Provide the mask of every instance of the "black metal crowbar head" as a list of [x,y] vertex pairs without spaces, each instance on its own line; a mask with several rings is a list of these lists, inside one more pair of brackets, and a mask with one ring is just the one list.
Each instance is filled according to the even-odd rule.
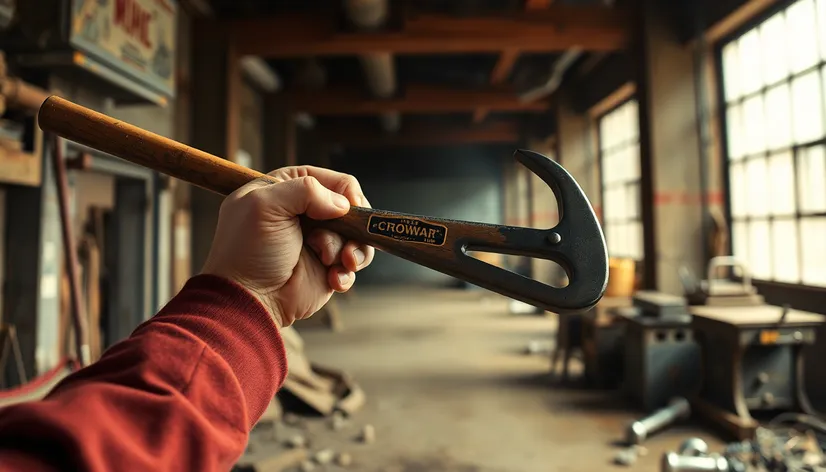
[[[559,313],[582,311],[594,306],[603,296],[608,280],[608,259],[604,235],[591,205],[577,182],[562,166],[541,154],[527,150],[518,150],[513,154],[517,160],[539,177],[552,189],[557,201],[560,220],[555,227],[548,229],[537,229],[508,226],[496,226],[502,238],[476,237],[477,232],[468,232],[467,236],[456,238],[454,250],[461,254],[462,262],[472,268],[471,277],[462,277],[473,283],[543,309]],[[518,274],[492,266],[468,255],[466,251],[479,251],[526,256],[554,261],[564,269],[568,277],[568,285],[564,287],[553,287]]]

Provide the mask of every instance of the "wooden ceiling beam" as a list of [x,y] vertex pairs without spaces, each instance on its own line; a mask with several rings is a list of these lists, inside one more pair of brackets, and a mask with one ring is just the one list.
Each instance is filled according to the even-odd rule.
[[[500,85],[506,81],[510,74],[519,56],[519,51],[515,50],[507,50],[501,54],[491,74],[490,83],[495,86]],[[490,110],[486,108],[479,107],[474,111],[473,120],[474,123],[481,123],[486,117]]]
[[[505,82],[510,75],[520,55],[520,50],[508,50],[502,52],[491,74],[490,81],[491,85],[499,85]],[[553,0],[526,0],[525,5],[525,10],[532,11],[541,10],[549,8]],[[474,113],[473,118],[473,123],[481,123],[487,117],[489,110],[485,108],[477,108]]]
[[435,86],[409,85],[402,90],[402,95],[396,98],[386,99],[373,98],[360,88],[331,88],[308,92],[292,92],[287,99],[291,110],[296,113],[302,112],[322,116],[351,115],[371,115],[394,111],[410,114],[470,113],[480,106],[493,111],[542,112],[549,108],[549,102],[545,100],[530,102],[522,101],[511,89],[502,87],[477,90]]
[[553,5],[544,10],[510,13],[493,16],[461,17],[432,14],[417,14],[406,18],[401,31],[339,33],[334,17],[306,14],[294,14],[260,18],[248,18],[229,21],[233,44],[239,55],[255,55],[267,58],[330,55],[350,55],[383,52],[403,54],[477,53],[516,50],[524,52],[549,52],[562,51],[574,47],[595,51],[611,51],[624,48],[629,37],[628,18],[624,10],[612,7]]
[[356,125],[321,127],[317,130],[319,138],[326,144],[355,148],[367,148],[401,146],[432,146],[462,144],[505,144],[518,142],[521,137],[518,124],[513,121],[490,122],[482,125],[452,125],[416,123],[406,124],[398,133],[383,133],[376,130],[375,126],[361,125]]

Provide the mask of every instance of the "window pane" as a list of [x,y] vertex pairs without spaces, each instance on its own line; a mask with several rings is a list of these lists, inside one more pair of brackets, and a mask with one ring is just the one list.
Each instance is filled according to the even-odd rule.
[[758,279],[767,280],[771,279],[771,266],[769,225],[767,220],[759,220],[757,221],[752,221],[749,226],[749,267],[754,278]]
[[788,34],[788,51],[791,68],[793,72],[798,72],[814,65],[818,59],[818,40],[816,28],[816,14],[813,0],[799,0],[786,9],[786,18]]
[[643,260],[643,243],[642,224],[639,222],[633,222],[629,228],[629,247],[630,251],[629,255],[636,260]]
[[639,127],[638,122],[638,104],[636,100],[632,100],[627,103],[628,110],[627,110],[630,129],[629,127],[628,139],[632,140],[637,140],[638,136]]
[[615,239],[616,255],[619,256],[627,256],[628,238],[628,228],[626,223],[619,223],[614,226],[614,231],[613,235]]
[[627,186],[627,191],[626,195],[627,199],[627,215],[629,219],[640,219],[640,203],[639,184],[634,183]]
[[826,286],[826,218],[820,217],[818,218],[804,218],[800,220],[800,226],[802,250],[802,282],[809,285]]
[[616,214],[615,215],[616,219],[627,220],[628,218],[628,208],[627,204],[628,200],[629,200],[627,196],[628,190],[625,185],[619,185],[615,190],[615,194],[616,202],[615,206],[616,210]]
[[765,151],[765,139],[766,135],[764,119],[763,99],[762,95],[757,95],[745,100],[743,107],[743,123],[745,134],[745,154],[750,155]]
[[791,143],[791,105],[789,93],[789,87],[787,83],[782,83],[767,91],[765,98],[766,138],[766,143],[769,149],[776,149],[789,146]]
[[628,154],[629,163],[628,164],[629,172],[628,176],[630,180],[637,180],[641,178],[640,170],[640,166],[639,145],[636,143],[629,147]]
[[801,150],[797,161],[798,171],[798,195],[800,208],[801,212],[809,213],[826,211],[826,149],[822,146],[816,146]]
[[753,30],[744,34],[739,40],[740,74],[741,93],[745,95],[759,90],[763,83],[762,76],[758,71],[761,71],[761,59],[760,57],[761,47],[759,34],[757,30]]
[[611,135],[609,127],[609,119],[610,115],[606,115],[601,118],[599,122],[599,129],[600,147],[602,151],[607,150],[610,146],[610,137]]
[[788,75],[788,65],[787,61],[788,53],[786,38],[786,30],[784,18],[782,13],[778,13],[763,23],[760,28],[763,62],[763,73],[764,83],[768,85],[778,82],[783,79]]
[[798,242],[797,225],[794,219],[778,219],[773,222],[772,227],[772,240],[773,252],[772,250],[774,279],[778,281],[793,283],[799,283],[799,278],[798,255],[797,251],[798,247]]
[[729,173],[729,179],[730,183],[729,188],[732,216],[736,218],[748,215],[748,203],[746,180],[744,163],[735,163],[730,166]]
[[727,134],[727,144],[729,152],[729,158],[734,160],[742,157],[744,153],[743,144],[743,125],[741,117],[741,109],[739,105],[734,105],[728,108],[726,120]]
[[826,59],[826,0],[817,0],[817,9],[818,23],[817,27],[819,35],[819,39],[820,49],[821,58]]
[[745,262],[749,261],[748,248],[748,238],[749,236],[747,223],[743,221],[735,221],[732,225],[732,239],[733,255],[739,259]]
[[604,187],[603,203],[604,207],[603,211],[604,221],[607,223],[612,223],[616,218],[616,200],[614,187]]
[[616,170],[617,174],[615,177],[616,182],[626,182],[628,179],[629,170],[628,153],[628,147],[624,144],[620,144],[616,151],[615,157],[616,161]]
[[775,215],[793,215],[795,212],[795,191],[794,172],[791,153],[787,151],[770,157],[768,170],[771,181],[771,185],[766,189],[769,190],[771,203],[771,212]]
[[819,75],[817,70],[792,80],[793,123],[795,140],[799,143],[820,139],[823,135],[823,127],[821,110],[822,106]]
[[603,185],[609,185],[616,181],[616,160],[613,154],[607,153],[603,155],[602,162],[602,177]]
[[607,219],[606,222],[603,226],[604,233],[606,239],[607,249],[610,256],[614,256],[617,254],[616,247],[615,228],[613,224],[607,222]]
[[763,216],[767,215],[769,206],[769,198],[766,163],[765,158],[754,158],[746,162],[746,179],[749,214],[753,216]]
[[731,101],[740,97],[740,62],[738,52],[738,43],[734,41],[724,47],[722,55],[722,61],[724,85],[724,92],[726,101]]

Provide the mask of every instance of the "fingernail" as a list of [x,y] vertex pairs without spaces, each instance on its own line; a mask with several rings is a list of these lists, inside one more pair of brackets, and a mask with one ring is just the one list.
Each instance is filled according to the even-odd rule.
[[338,276],[339,283],[343,286],[347,284],[349,281],[350,277],[349,273],[339,273]]
[[366,257],[363,251],[359,249],[355,249],[353,252],[356,261],[359,266],[363,263],[366,258]]
[[340,194],[334,193],[333,194],[332,200],[334,205],[340,208],[344,209],[349,208],[349,202],[347,198]]

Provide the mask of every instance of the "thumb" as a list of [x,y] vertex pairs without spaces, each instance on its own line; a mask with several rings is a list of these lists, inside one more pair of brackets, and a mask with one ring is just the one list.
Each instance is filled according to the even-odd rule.
[[256,190],[267,203],[269,208],[279,216],[290,218],[299,215],[305,214],[311,218],[321,220],[336,218],[345,215],[351,206],[348,199],[342,195],[334,192],[323,186],[315,177],[305,176],[266,186]]

